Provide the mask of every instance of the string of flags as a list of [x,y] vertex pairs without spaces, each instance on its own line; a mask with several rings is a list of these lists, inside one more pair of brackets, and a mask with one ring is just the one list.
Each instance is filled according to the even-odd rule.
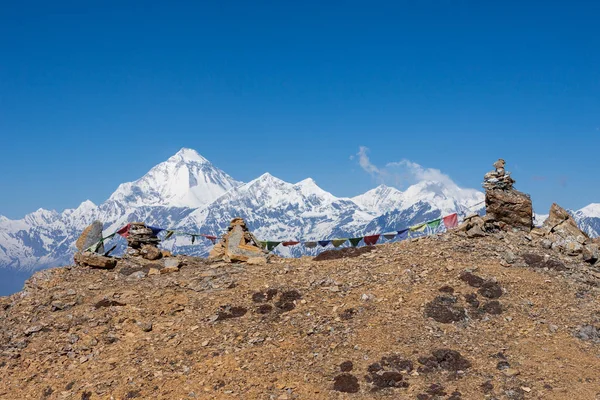
[[[217,236],[204,234],[191,233],[173,229],[169,229],[157,227],[146,225],[146,227],[152,230],[152,234],[156,236],[162,231],[166,231],[166,234],[163,240],[167,240],[168,239],[175,234],[186,235],[191,237],[192,244],[194,244],[197,238],[201,237],[210,240],[214,245],[217,240]],[[102,238],[97,242],[84,250],[87,251],[96,252],[100,245],[106,241],[112,238],[117,234],[125,238],[129,236],[131,224],[129,222],[128,224],[119,229],[113,233],[107,236]]]
[[[397,231],[350,238],[341,238],[312,241],[260,241],[259,245],[266,250],[271,251],[281,244],[285,247],[294,246],[302,244],[306,248],[310,249],[332,245],[337,248],[348,242],[354,247],[358,246],[361,241],[366,245],[375,245],[381,237],[387,240],[392,240],[398,238],[402,240],[409,238],[412,233],[417,233],[424,232],[427,228],[434,230],[438,228],[443,224],[446,229],[452,229],[458,227],[458,214],[454,213],[449,215],[426,222],[422,223]],[[193,233],[172,229],[168,229],[146,225],[146,227],[152,230],[153,235],[158,235],[161,231],[166,231],[166,234],[162,240],[166,240],[176,234],[181,235],[186,235],[191,237],[191,243],[194,244],[197,238],[202,238],[210,240],[214,245],[219,237],[206,234]],[[102,243],[118,234],[126,239],[129,235],[131,224],[128,224],[107,236],[102,238],[96,243],[85,250],[95,252]]]
[[355,248],[362,241],[366,245],[375,245],[381,237],[387,240],[392,240],[398,238],[402,240],[409,238],[412,233],[424,232],[427,228],[434,230],[439,228],[443,224],[446,229],[452,229],[458,227],[458,214],[454,213],[449,215],[400,230],[392,232],[350,238],[346,238],[311,241],[262,241],[258,243],[265,249],[269,251],[274,250],[277,246],[282,245],[286,247],[302,244],[306,248],[311,249],[319,247],[317,246],[325,247],[331,244],[337,248],[348,242]]

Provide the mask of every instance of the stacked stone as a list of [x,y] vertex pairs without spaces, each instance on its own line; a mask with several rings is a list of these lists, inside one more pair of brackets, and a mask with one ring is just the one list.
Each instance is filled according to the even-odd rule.
[[495,170],[485,174],[483,186],[486,191],[486,196],[485,200],[486,208],[485,222],[489,223],[493,223],[503,230],[514,229],[526,231],[530,231],[533,226],[533,211],[531,199],[527,194],[518,191],[513,188],[514,181],[505,169],[505,161],[501,158],[493,164]]
[[512,190],[515,182],[510,175],[510,172],[506,172],[505,167],[505,161],[502,159],[500,159],[493,164],[495,171],[491,171],[485,174],[484,179],[483,186],[486,190],[497,189],[508,190]]
[[154,260],[158,259],[162,257],[161,250],[156,246],[160,243],[160,239],[153,233],[152,229],[148,228],[143,222],[134,222],[130,224],[127,238],[128,246],[128,254],[134,256],[141,256],[147,259]]

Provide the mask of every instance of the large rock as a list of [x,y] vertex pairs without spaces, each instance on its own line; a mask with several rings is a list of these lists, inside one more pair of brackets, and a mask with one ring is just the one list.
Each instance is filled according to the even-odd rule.
[[541,229],[547,233],[545,234],[552,234],[555,240],[562,240],[566,242],[576,242],[580,244],[583,244],[589,241],[589,236],[579,228],[576,222],[570,214],[564,209],[555,203],[551,206],[548,218],[545,221]]
[[489,218],[501,223],[504,223],[511,227],[527,231],[531,230],[533,226],[533,212],[531,198],[526,194],[512,189],[508,190],[498,189],[488,189],[486,192],[486,212]]
[[113,258],[100,255],[95,253],[89,252],[82,253],[76,253],[74,256],[74,260],[76,264],[93,268],[108,269],[112,269],[117,265],[117,260]]
[[[76,242],[76,247],[81,253],[102,239],[103,225],[101,221],[95,220],[90,226],[86,227]],[[102,242],[96,251],[98,253],[104,253],[104,247]]]

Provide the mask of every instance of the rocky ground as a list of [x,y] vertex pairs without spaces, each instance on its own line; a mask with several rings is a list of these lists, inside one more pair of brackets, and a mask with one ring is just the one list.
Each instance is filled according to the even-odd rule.
[[192,257],[176,257],[182,267],[178,270],[172,260],[165,272],[161,262],[133,258],[120,260],[112,271],[73,266],[38,272],[20,293],[0,299],[0,399],[368,399],[600,399],[600,319],[598,294],[600,268],[544,247],[526,233],[497,233],[473,239],[454,232],[418,240],[377,246],[370,251],[348,251],[314,259],[273,259],[266,265],[213,263]]

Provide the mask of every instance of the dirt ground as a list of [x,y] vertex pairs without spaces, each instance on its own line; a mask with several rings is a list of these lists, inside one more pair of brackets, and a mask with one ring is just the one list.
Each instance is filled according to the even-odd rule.
[[0,299],[0,399],[378,399],[600,399],[600,311],[598,298],[600,270],[541,247],[524,234],[502,233],[473,240],[450,233],[418,240],[380,245],[367,252],[348,251],[346,258],[320,256],[325,260],[276,258],[266,265],[211,263],[203,259],[179,256],[182,266],[178,272],[148,275],[153,262],[133,259],[121,259],[113,271],[73,267],[59,268],[38,272],[22,292]]

